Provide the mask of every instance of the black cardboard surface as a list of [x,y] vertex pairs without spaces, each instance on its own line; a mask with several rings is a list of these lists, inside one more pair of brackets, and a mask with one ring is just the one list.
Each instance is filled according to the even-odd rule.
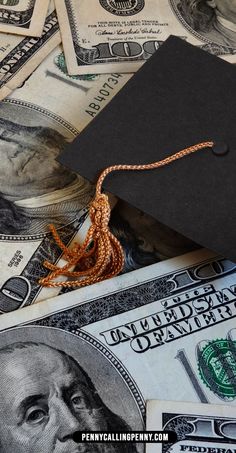
[[236,211],[235,207],[236,187],[235,177],[236,167],[236,67],[195,47],[175,37],[170,37],[162,47],[145,64],[109,104],[89,125],[59,158],[60,162],[95,183],[100,172],[109,165],[123,163],[136,164],[156,161],[199,142],[210,140],[227,142],[230,151],[224,156],[215,156],[210,149],[203,150],[160,169],[141,172],[117,172],[112,174],[105,180],[104,188],[149,214],[168,226],[200,244],[236,261]]

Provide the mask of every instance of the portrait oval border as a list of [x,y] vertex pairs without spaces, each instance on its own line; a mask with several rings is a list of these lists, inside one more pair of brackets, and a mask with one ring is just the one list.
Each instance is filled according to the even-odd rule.
[[[81,132],[74,127],[68,122],[58,115],[45,108],[41,107],[36,104],[29,102],[13,98],[11,99],[4,99],[1,104],[6,104],[15,105],[21,107],[25,107],[25,108],[33,110],[38,113],[45,117],[50,118],[56,123],[64,128],[69,132],[75,137]],[[20,235],[4,234],[0,233],[0,241],[11,241],[20,242],[44,239],[50,236],[50,232],[48,233],[41,233],[32,235],[26,235],[22,234]],[[75,222],[71,221],[64,225],[63,228],[71,225]],[[60,230],[60,228],[57,229]]]
[[51,118],[61,126],[62,126],[75,136],[79,134],[81,132],[78,130],[68,122],[61,117],[61,116],[56,114],[49,110],[36,104],[30,102],[17,99],[13,98],[10,99],[5,99],[1,102],[4,104],[10,104],[22,106],[33,110],[47,117]]
[[[168,0],[169,2],[170,7],[178,20],[179,20],[184,28],[196,38],[204,43],[205,43],[213,47],[218,45],[218,48],[222,50],[223,51],[219,54],[216,55],[229,55],[229,52],[224,52],[224,48],[228,49],[230,52],[230,50],[234,50],[233,48],[229,46],[224,45],[226,46],[221,45],[216,42],[211,40],[206,37],[203,36],[197,32],[185,21],[183,17],[180,13],[177,7],[177,1],[180,1],[178,0]],[[231,54],[233,55],[233,51]]]
[[[145,408],[145,402],[139,389],[135,382],[128,371],[121,362],[109,349],[90,334],[81,330],[75,331],[77,330],[72,330],[70,333],[78,337],[80,337],[85,341],[98,349],[103,355],[107,359],[108,359],[117,370],[127,385],[136,402],[142,416],[143,420],[145,420],[146,409]],[[60,330],[62,329],[57,329]]]

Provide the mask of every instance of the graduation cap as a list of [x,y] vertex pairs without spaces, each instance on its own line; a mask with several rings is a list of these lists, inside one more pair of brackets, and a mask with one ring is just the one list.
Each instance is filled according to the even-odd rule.
[[189,44],[178,38],[171,36],[132,78],[116,96],[59,157],[59,162],[95,183],[103,168],[116,164],[145,164],[163,159],[183,149],[201,142],[214,141],[214,148],[205,148],[176,161],[162,168],[138,172],[113,172],[104,181],[103,188],[155,218],[164,224],[201,245],[215,251],[236,262],[236,211],[235,207],[236,187],[235,177],[236,165],[236,67]]

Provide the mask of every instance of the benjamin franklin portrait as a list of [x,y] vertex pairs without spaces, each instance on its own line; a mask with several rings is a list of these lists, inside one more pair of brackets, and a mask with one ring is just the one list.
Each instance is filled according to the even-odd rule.
[[[1,347],[0,352],[1,367],[0,372],[1,385],[0,390],[0,453],[129,453],[138,453],[135,444],[79,444],[76,440],[76,432],[81,431],[130,431],[130,428],[125,420],[107,407],[88,373],[83,368],[72,356],[56,347],[35,340],[31,341],[19,341]],[[94,372],[96,372],[96,364],[94,364]],[[115,398],[115,394],[109,396]]]
[[66,138],[57,130],[52,127],[37,125],[37,119],[32,111],[33,125],[28,125],[24,118],[9,119],[0,116],[0,157],[1,161],[0,172],[0,233],[20,235],[37,234],[46,233],[48,223],[54,223],[58,228],[74,220],[76,213],[87,205],[93,195],[91,185],[82,178],[72,173],[57,162],[56,158],[67,143]]
[[230,49],[236,49],[236,0],[172,0],[173,5],[176,6],[179,13],[189,27],[196,32],[198,36],[204,38],[207,40],[222,46],[228,47]]

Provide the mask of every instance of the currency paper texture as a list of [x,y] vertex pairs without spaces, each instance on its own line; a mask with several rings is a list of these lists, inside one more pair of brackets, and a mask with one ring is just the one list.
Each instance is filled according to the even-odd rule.
[[[231,62],[236,62],[236,1],[224,2],[217,2],[217,7],[213,1],[191,0],[127,0],[123,1],[117,0],[55,0],[69,74],[76,74],[118,72],[135,72],[159,47],[171,34],[178,36],[197,46],[211,53],[221,56]],[[218,6],[222,3],[222,7]]]
[[[235,408],[236,396],[235,380],[236,372],[236,330],[235,326],[236,308],[236,265],[207,251],[199,251],[144,268],[86,288],[71,292],[0,317],[0,352],[1,356],[0,419],[5,421],[0,426],[0,436],[4,452],[36,453],[40,451],[62,453],[83,451],[83,447],[76,444],[72,435],[78,430],[138,430],[144,428],[146,401],[152,399],[209,403],[222,405],[227,404]],[[124,451],[124,443],[112,450],[103,446],[96,452],[143,453],[142,444]],[[88,446],[88,453],[95,451]]]
[[6,97],[16,88],[20,86],[46,57],[61,41],[58,25],[57,17],[55,11],[51,11],[47,17],[43,30],[42,36],[40,38],[30,37],[21,37],[4,33],[0,33],[0,101]]
[[200,453],[235,453],[236,449],[236,407],[231,407],[227,405],[212,405],[187,403],[183,402],[179,403],[173,402],[152,400],[147,402],[147,431],[173,431],[177,436],[177,442],[173,443],[153,444],[147,444],[146,449],[146,453],[189,453],[193,452]]
[[27,36],[33,36],[40,37],[42,34],[44,23],[45,21],[50,0],[0,0],[0,32],[9,33]]
[[1,104],[0,117],[1,134],[0,143],[1,164],[0,169],[0,262],[1,266],[0,289],[0,313],[16,309],[58,294],[60,288],[49,290],[38,285],[38,280],[49,272],[42,266],[45,258],[56,264],[59,261],[62,253],[48,232],[48,223],[54,223],[66,245],[77,239],[80,243],[84,238],[88,228],[86,207],[93,194],[93,190],[90,184],[64,168],[55,159],[67,143],[75,138],[78,134],[94,116],[94,97],[98,96],[106,83],[110,84],[109,96],[101,104],[100,110],[124,84],[129,78],[118,74],[107,76],[94,76],[72,78],[68,76],[62,49],[58,46],[44,61],[24,84]]

